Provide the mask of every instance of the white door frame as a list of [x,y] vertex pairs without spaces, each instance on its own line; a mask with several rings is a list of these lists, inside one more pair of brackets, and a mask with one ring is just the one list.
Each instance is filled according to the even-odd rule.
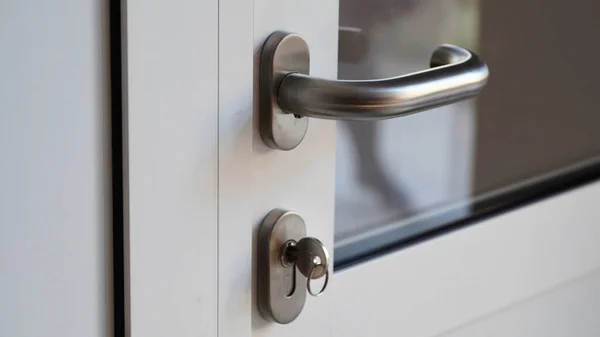
[[123,40],[125,44],[123,57],[124,105],[124,135],[125,157],[124,162],[125,200],[126,336],[216,336],[218,331],[217,322],[218,274],[217,264],[218,234],[218,88],[218,1],[157,1],[129,0],[123,3]]

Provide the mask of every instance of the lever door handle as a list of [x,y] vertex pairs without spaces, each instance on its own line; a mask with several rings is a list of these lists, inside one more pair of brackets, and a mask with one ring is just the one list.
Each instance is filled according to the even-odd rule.
[[411,74],[378,80],[344,81],[323,79],[299,73],[291,73],[285,76],[280,83],[277,93],[277,100],[280,107],[284,112],[310,117],[339,120],[376,120],[403,116],[424,110],[456,102],[477,95],[487,82],[488,68],[477,55],[463,48],[451,45],[442,45],[435,50],[430,61],[431,68]]
[[309,117],[337,120],[377,120],[404,116],[425,110],[453,103],[476,96],[486,84],[489,72],[485,63],[474,53],[466,49],[451,45],[443,45],[437,48],[432,55],[429,69],[405,75],[379,80],[346,81],[325,79],[309,76],[309,52],[307,43],[301,36],[284,32],[276,32],[270,36],[264,44],[260,60],[259,99],[260,110],[259,115],[260,132],[263,139],[269,147],[284,150],[291,150],[301,142],[307,130]]

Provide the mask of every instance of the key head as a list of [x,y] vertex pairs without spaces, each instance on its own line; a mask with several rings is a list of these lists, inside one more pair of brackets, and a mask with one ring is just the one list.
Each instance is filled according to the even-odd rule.
[[297,252],[297,256],[296,265],[299,271],[306,277],[311,276],[311,279],[318,279],[324,276],[328,268],[329,260],[329,254],[323,243],[317,239],[312,237],[305,237],[297,242],[296,246]]

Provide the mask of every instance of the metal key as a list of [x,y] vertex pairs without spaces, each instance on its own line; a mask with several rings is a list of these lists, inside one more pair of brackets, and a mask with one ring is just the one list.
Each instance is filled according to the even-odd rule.
[[[284,245],[282,253],[282,263],[288,266],[295,265],[298,269],[307,279],[306,287],[309,293],[313,296],[319,296],[325,289],[327,285],[329,277],[328,271],[329,259],[329,254],[323,243],[319,240],[313,237],[306,237],[296,242],[289,242]],[[320,291],[316,293],[312,291],[310,283],[311,279],[318,279],[326,275],[325,282]]]

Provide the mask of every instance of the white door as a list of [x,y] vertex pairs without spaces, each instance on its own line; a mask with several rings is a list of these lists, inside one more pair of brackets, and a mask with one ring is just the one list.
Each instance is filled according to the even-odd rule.
[[[126,106],[126,242],[125,331],[131,336],[379,336],[595,336],[600,333],[600,324],[591,313],[600,309],[600,222],[598,171],[598,109],[596,76],[600,70],[592,59],[597,4],[588,1],[540,3],[462,0],[328,1],[223,0],[198,2],[181,0],[162,3],[128,1],[124,13]],[[310,47],[310,75],[330,79],[380,79],[427,69],[432,50],[446,42],[475,50],[490,67],[490,81],[480,98],[381,122],[337,122],[311,117],[305,138],[291,151],[274,150],[265,144],[259,131],[262,88],[259,84],[261,50],[269,35],[281,30],[300,34]],[[259,229],[266,215],[275,208],[297,212],[305,221],[307,234],[320,239],[329,250],[331,279],[322,296],[308,299],[296,320],[284,325],[269,321],[258,311],[260,250]]]

